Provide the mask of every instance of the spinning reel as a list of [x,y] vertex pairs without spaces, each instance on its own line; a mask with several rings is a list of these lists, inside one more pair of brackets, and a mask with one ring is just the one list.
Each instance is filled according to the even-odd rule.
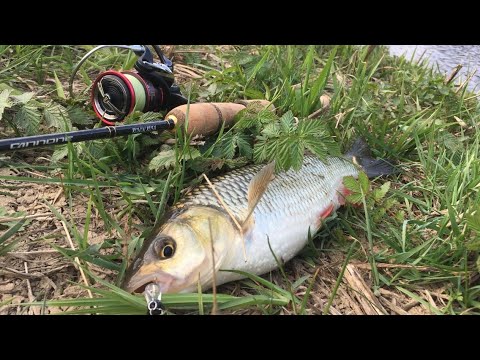
[[156,112],[167,110],[168,111],[176,107],[187,103],[187,99],[181,94],[178,86],[174,83],[173,64],[162,52],[158,45],[152,45],[161,62],[154,62],[153,55],[149,48],[143,45],[102,45],[93,49],[85,55],[75,68],[70,79],[70,94],[73,98],[72,84],[76,73],[82,64],[96,51],[106,47],[114,47],[128,49],[134,52],[139,57],[134,66],[135,71],[120,71],[109,70],[98,75],[92,86],[91,102],[96,115],[106,124],[111,126],[123,120],[126,116],[135,111],[147,112],[151,111]]

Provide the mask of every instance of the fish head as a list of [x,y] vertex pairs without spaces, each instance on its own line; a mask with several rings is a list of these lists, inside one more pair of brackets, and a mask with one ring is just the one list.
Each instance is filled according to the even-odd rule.
[[[158,283],[161,293],[175,293],[196,291],[199,281],[203,289],[213,281],[213,258],[215,262],[215,271],[219,268],[229,249],[229,245],[238,234],[228,216],[218,209],[202,206],[198,206],[189,209],[168,221],[161,227],[158,233],[153,235],[149,240],[145,242],[139,254],[128,269],[123,288],[129,292],[142,292],[148,283]],[[212,258],[212,241],[214,246],[214,257]]]

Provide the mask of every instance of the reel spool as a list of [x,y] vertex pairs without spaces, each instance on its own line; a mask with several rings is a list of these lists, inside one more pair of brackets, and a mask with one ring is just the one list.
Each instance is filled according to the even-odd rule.
[[108,125],[112,125],[116,122],[122,121],[126,116],[135,111],[147,112],[151,111],[156,112],[160,111],[165,108],[165,90],[161,87],[154,86],[152,82],[141,76],[137,72],[129,71],[120,72],[111,70],[99,75],[93,84],[91,100],[95,113],[102,121]]

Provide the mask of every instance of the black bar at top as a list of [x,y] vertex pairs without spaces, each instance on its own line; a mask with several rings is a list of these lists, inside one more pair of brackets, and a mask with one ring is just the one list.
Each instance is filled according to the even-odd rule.
[[50,146],[83,141],[117,137],[118,136],[125,136],[133,134],[167,130],[174,128],[175,124],[173,120],[169,119],[167,120],[162,120],[145,123],[114,126],[109,126],[96,129],[91,129],[62,133],[49,134],[15,138],[0,140],[0,151],[10,151],[34,148],[44,146]]

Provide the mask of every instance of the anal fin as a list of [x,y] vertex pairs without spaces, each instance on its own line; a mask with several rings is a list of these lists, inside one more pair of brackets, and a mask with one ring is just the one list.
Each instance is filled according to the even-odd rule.
[[330,205],[321,212],[320,217],[323,220],[330,216],[333,211],[334,207],[334,205],[332,202]]

